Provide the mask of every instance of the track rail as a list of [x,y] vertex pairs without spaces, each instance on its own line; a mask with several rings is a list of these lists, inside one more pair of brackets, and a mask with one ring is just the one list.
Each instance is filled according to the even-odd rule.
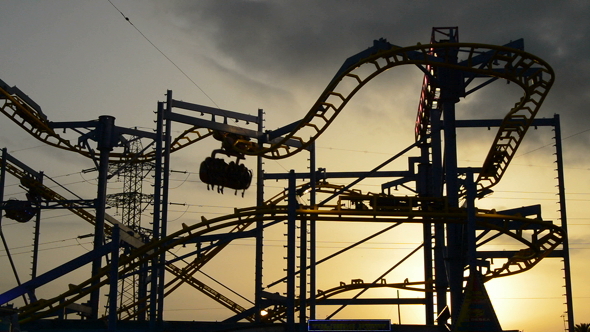
[[[25,131],[40,141],[51,146],[65,150],[78,153],[89,158],[98,158],[99,153],[93,150],[87,150],[84,146],[74,143],[63,137],[56,131],[52,127],[52,125],[45,115],[38,110],[38,106],[35,107],[29,106],[26,100],[31,100],[28,98],[23,98],[15,93],[19,89],[0,86],[0,111]],[[191,128],[186,130],[179,136],[172,140],[171,145],[171,153],[188,146],[200,141],[212,135],[212,131],[204,128]],[[133,160],[136,162],[152,161],[155,157],[155,153],[152,151],[142,154],[131,154],[120,152],[110,152],[109,161],[115,163]]]
[[6,87],[0,87],[0,111],[32,136],[44,143],[58,148],[79,153],[85,156],[89,157],[90,153],[84,150],[81,146],[74,144],[63,138],[55,131],[51,128],[50,123],[44,115],[37,109],[29,105],[21,96]]
[[[423,68],[444,67],[488,77],[500,78],[515,83],[523,89],[523,96],[505,116],[483,165],[483,170],[477,179],[478,191],[491,187],[500,180],[554,81],[554,70],[542,59],[520,50],[501,46],[467,43],[449,43],[418,45],[404,48],[385,43],[381,43],[369,52],[361,53],[360,59],[352,64],[342,68],[330,83],[306,115],[291,132],[282,137],[279,141],[271,145],[261,146],[245,141],[236,141],[236,149],[245,154],[260,155],[272,159],[279,159],[291,156],[305,148],[321,135],[336,118],[355,94],[374,77],[392,68],[404,65],[416,65]],[[459,50],[459,55],[465,57],[457,64],[447,63],[443,59],[432,56],[433,48],[439,53],[448,53],[452,50]],[[301,142],[301,147],[294,148],[284,145],[290,139]],[[484,64],[479,63],[476,57],[483,53],[491,54]],[[249,147],[240,150],[239,143]]]
[[[10,160],[6,160],[6,168],[7,172],[19,180],[27,181],[27,186],[34,189],[43,199],[53,201],[62,201],[67,202],[67,199],[50,188],[35,180],[29,177],[27,172],[10,162]],[[73,213],[93,225],[95,224],[95,216],[84,208],[78,206],[75,204],[64,203],[63,205]],[[1,155],[0,160],[2,160]]]
[[[272,144],[259,144],[237,139],[234,148],[244,154],[259,155],[271,159],[279,159],[291,156],[306,148],[326,130],[356,93],[376,76],[392,68],[403,65],[415,65],[429,72],[434,67],[444,67],[481,76],[505,79],[522,87],[523,95],[506,116],[496,135],[477,180],[478,191],[494,186],[501,179],[554,81],[554,73],[550,66],[541,59],[520,50],[500,46],[466,43],[448,43],[419,45],[403,48],[378,40],[374,46],[348,59],[309,111],[291,132],[274,140]],[[484,280],[520,273],[530,269],[559,245],[563,238],[563,231],[557,226],[535,219],[495,214],[489,211],[478,211],[478,224],[520,241],[526,248],[509,258],[504,265],[485,274]],[[201,235],[231,227],[236,232],[244,231],[256,221],[269,221],[287,217],[287,207],[278,204],[285,198],[284,191],[263,206],[236,210],[234,214],[209,220],[185,228],[161,240],[141,245],[128,256],[120,258],[120,273],[124,275],[136,268],[139,264]],[[95,153],[60,136],[37,106],[16,89],[0,86],[0,111],[34,137],[48,145],[96,158]],[[380,210],[376,209],[358,210],[343,209],[338,206],[302,207],[296,213],[309,215],[320,221],[389,222],[399,221],[421,223],[424,217],[430,222],[454,222],[467,216],[464,210],[431,211],[416,209]],[[108,283],[108,269],[104,268],[90,279],[49,300],[40,300],[21,309],[25,321],[40,318],[85,296],[95,289]],[[238,313],[245,309],[191,276],[226,245],[220,245],[181,269],[171,264],[165,268],[176,277],[167,284],[168,294],[184,282],[189,284]],[[212,135],[209,129],[192,127],[173,140],[171,150],[176,151]],[[504,220],[507,226],[513,221],[536,225],[540,227],[529,240],[521,232],[485,220]],[[438,55],[458,50],[461,58],[457,64],[447,62],[442,58],[433,56],[433,47]],[[95,216],[83,209],[73,206],[69,209],[93,225]],[[117,162],[128,160],[130,156],[120,153],[112,153],[109,161]],[[56,193],[45,190],[44,198],[54,200],[65,199]],[[134,157],[138,162],[154,159],[153,152]],[[300,141],[300,146],[295,148],[285,145],[288,140]],[[485,53],[490,55],[485,63],[478,62],[478,56]],[[18,177],[24,176],[9,166],[8,171]],[[427,126],[428,119],[423,117],[420,132]],[[326,191],[337,192],[339,187],[327,188]],[[431,81],[425,87],[432,90]]]
[[[237,314],[242,312],[245,309],[230,299],[194,277],[193,275],[227,246],[228,243],[218,245],[203,252],[192,262],[181,268],[174,264],[167,264],[166,269],[174,277],[165,284],[165,296],[169,295],[182,284],[186,283],[205,294]],[[28,181],[27,186],[34,189],[43,199],[55,201],[67,201],[67,199],[43,184],[29,177],[27,172],[6,159],[6,168],[7,172],[19,180],[23,180]],[[64,206],[73,213],[93,225],[95,224],[95,215],[87,210],[87,208],[80,207],[75,204],[71,204],[65,203]],[[129,305],[123,306],[118,309],[121,319],[131,319],[147,309],[147,306],[142,310],[129,310],[130,307],[146,302],[149,297],[145,297]],[[323,183],[318,186],[318,192],[331,194],[343,188],[342,186],[334,185],[327,183]],[[266,205],[274,205],[286,199],[288,193],[286,189],[265,202]],[[139,247],[145,245],[142,241],[136,238],[131,239],[124,230],[130,230],[125,228],[122,233],[124,239],[133,247]],[[244,231],[255,221],[249,222],[245,219],[244,222],[235,226],[228,233],[234,233]],[[125,226],[112,217],[108,217],[107,221],[111,223],[117,223],[121,227]],[[105,232],[109,235],[113,227],[106,222],[105,227]],[[356,191],[344,191],[349,194]],[[253,320],[253,317],[247,317],[248,320]]]
[[[182,269],[173,264],[167,264],[166,269],[176,277],[165,286],[168,287],[172,283],[179,280],[181,281],[174,289],[179,286],[182,282],[186,282],[201,291],[210,296],[228,308],[240,310],[241,307],[229,299],[193,277],[191,275],[200,268],[226,246],[220,245],[207,252],[193,263]],[[14,176],[18,179],[27,181],[27,186],[33,189],[44,199],[54,201],[60,201],[67,202],[67,199],[43,184],[29,177],[27,172],[23,170],[6,159],[6,169],[8,173]],[[95,224],[95,215],[88,211],[87,208],[77,206],[76,204],[64,203],[62,205],[76,215],[93,225]],[[136,247],[146,244],[126,233],[130,230],[112,217],[108,216],[107,221],[118,224],[122,229],[123,240],[127,241],[132,247]],[[122,317],[124,319],[132,318],[141,312],[141,310],[132,312],[128,310],[128,306],[119,307],[119,312],[127,315]],[[105,233],[110,234],[112,230],[111,224],[105,224]],[[242,231],[240,224],[232,231]],[[139,300],[138,302],[145,302],[148,298]],[[132,306],[138,305],[136,301]],[[167,296],[171,290],[166,293]]]
[[[509,164],[554,81],[554,73],[551,67],[542,59],[520,50],[501,46],[469,43],[448,43],[419,45],[402,48],[383,41],[376,41],[375,46],[350,58],[345,63],[309,111],[291,132],[283,136],[272,144],[258,144],[244,140],[236,140],[234,148],[247,155],[260,155],[272,159],[286,158],[306,148],[322,134],[335,119],[358,91],[376,76],[392,68],[404,65],[416,65],[429,70],[433,67],[444,67],[488,77],[500,78],[515,83],[523,89],[523,96],[507,114],[493,142],[477,180],[479,191],[495,185],[501,178]],[[0,88],[0,98],[3,102],[0,109],[3,113],[30,134],[45,143],[63,149],[76,152],[88,157],[95,155],[95,151],[86,151],[81,147],[63,138],[52,129],[50,123],[45,116],[26,103],[24,99],[15,94]],[[212,135],[209,129],[192,127],[173,140],[172,151],[176,151]],[[433,46],[439,54],[457,50],[462,58],[458,64],[447,63],[443,58],[433,56]],[[110,159],[114,162],[128,160],[129,156],[119,153],[112,153]],[[138,162],[153,159],[153,152],[136,157]],[[301,142],[301,147],[290,147],[285,144],[291,139]],[[477,57],[483,53],[491,54],[485,63],[481,64]]]
[[[504,266],[484,275],[487,280],[523,272],[531,268],[560,244],[563,237],[563,231],[553,224],[536,219],[517,216],[502,215],[481,210],[477,212],[478,225],[498,231],[523,243],[525,248],[509,259]],[[142,263],[177,246],[182,245],[200,236],[230,227],[242,226],[258,221],[271,221],[287,218],[288,208],[284,205],[237,209],[234,214],[204,221],[178,231],[159,241],[153,241],[133,251],[130,255],[121,257],[119,273],[123,275],[132,271]],[[360,211],[344,209],[338,210],[331,206],[317,208],[303,207],[297,210],[297,214],[310,215],[318,221],[382,222],[389,223],[399,221],[421,223],[424,217],[430,222],[456,222],[457,217],[466,217],[466,211],[458,211],[450,213],[410,211],[384,211],[368,210]],[[88,294],[94,289],[108,284],[110,267],[105,267],[96,275],[78,285],[71,285],[68,291],[51,299],[43,300],[22,307],[21,316],[24,322],[41,318],[80,299]],[[544,235],[540,237],[534,236],[532,240],[524,237],[522,230],[513,231],[509,228],[511,222],[529,225],[537,225]],[[243,310],[240,306],[225,305],[236,312]],[[213,292],[209,292],[213,298],[219,296]],[[91,285],[94,280],[98,281],[96,285]],[[177,272],[183,276],[187,274]],[[499,224],[506,225],[500,228]]]

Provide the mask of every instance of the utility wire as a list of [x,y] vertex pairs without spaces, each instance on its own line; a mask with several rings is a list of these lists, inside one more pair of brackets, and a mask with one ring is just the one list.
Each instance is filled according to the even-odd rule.
[[[515,158],[518,157],[537,151],[546,147],[553,145],[555,143],[550,143],[540,147],[524,153],[520,154],[517,156],[515,156]],[[570,138],[581,134],[586,132],[590,131],[590,129],[587,129],[582,131],[571,135],[561,139],[561,141],[563,141]]]
[[197,84],[194,80],[189,77],[187,73],[183,70],[169,57],[158,47],[140,30],[136,27],[126,15],[110,0],[107,0],[125,19],[142,37],[146,40],[161,54],[173,65],[191,82],[218,108],[220,108],[214,100]]
[[[44,245],[62,242],[78,239],[78,237],[73,237],[75,238],[70,238],[66,239],[51,241],[38,244],[40,245]],[[21,246],[17,247],[9,248],[9,250],[14,250],[26,248],[33,247],[33,245],[27,245],[25,246]],[[1,249],[0,248],[0,252],[4,251],[5,253],[5,250]]]
[[17,150],[15,150],[7,151],[12,154],[13,153],[19,152],[27,150],[39,148],[47,146],[44,143],[43,145],[39,145],[31,147],[19,149]]
[[[69,245],[54,247],[42,249],[37,250],[40,251],[38,252],[45,251],[59,249],[71,247],[80,246],[87,250],[87,249],[83,247],[83,244],[91,244],[92,242],[93,241],[85,243],[80,243]],[[30,251],[26,251],[24,252],[12,253],[11,255],[13,256],[30,253]],[[0,257],[6,257],[9,255],[7,254],[2,254],[4,255],[0,255]]]

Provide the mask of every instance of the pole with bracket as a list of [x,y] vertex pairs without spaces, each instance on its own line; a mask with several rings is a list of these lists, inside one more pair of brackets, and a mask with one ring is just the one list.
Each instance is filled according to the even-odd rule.
[[[104,224],[106,204],[106,198],[108,177],[109,155],[113,148],[116,144],[116,140],[114,127],[115,117],[104,115],[99,117],[99,122],[96,131],[96,137],[98,144],[98,149],[100,153],[99,159],[96,210],[96,214],[94,238],[94,251],[102,246],[104,239]],[[91,319],[98,319],[98,312],[100,297],[100,288],[98,287],[90,294]],[[92,264],[92,276],[97,275],[101,268],[101,264],[102,257],[97,257]],[[94,280],[93,286],[98,284],[101,280]]]

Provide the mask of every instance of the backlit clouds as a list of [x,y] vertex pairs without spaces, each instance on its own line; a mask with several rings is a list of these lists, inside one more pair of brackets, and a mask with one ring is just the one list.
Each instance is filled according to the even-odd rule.
[[[460,42],[501,45],[523,37],[526,50],[552,65],[557,78],[537,117],[561,115],[568,183],[572,193],[587,194],[590,134],[590,3],[586,1],[425,1],[357,0],[285,1],[153,0],[111,1],[130,19],[129,23],[108,1],[35,1],[5,0],[0,13],[0,58],[0,78],[10,85],[17,85],[43,108],[51,121],[87,121],[107,113],[117,118],[117,125],[152,129],[156,102],[164,100],[166,89],[173,90],[175,99],[252,114],[262,107],[266,112],[266,129],[276,129],[303,117],[347,58],[371,46],[375,39],[384,38],[401,47],[430,42],[431,27],[458,26]],[[318,166],[340,171],[368,170],[413,142],[413,128],[423,74],[414,67],[392,69],[365,86],[318,141]],[[528,204],[547,203],[543,216],[556,221],[554,188],[551,132],[547,128],[528,134],[500,189],[488,207],[511,208]],[[253,206],[254,194],[247,191],[245,199],[212,193],[197,178],[198,165],[219,143],[210,141],[174,154],[174,169],[184,172],[171,194],[175,203],[188,203],[172,217],[171,228],[198,221],[204,205],[227,208],[208,211],[217,217],[236,207]],[[0,147],[5,146],[32,167],[56,176],[93,167],[92,162],[75,154],[50,148],[34,149],[39,144],[6,118],[1,118]],[[522,94],[518,86],[499,81],[459,102],[457,118],[502,118]],[[574,224],[572,241],[576,243],[574,282],[584,279],[583,257],[588,219],[585,196],[578,195],[570,202]],[[489,148],[494,132],[464,131],[459,134],[467,148],[459,152],[462,164],[477,165]],[[306,154],[291,159],[265,162],[269,172],[282,172],[305,165]],[[91,197],[96,193],[91,174],[84,179],[69,180],[77,186],[85,185],[81,195]],[[551,327],[561,328],[561,298],[557,298],[558,309],[549,304]],[[528,316],[505,328],[543,331],[542,327],[522,324]],[[81,228],[71,238],[93,231],[71,215],[71,224]],[[205,319],[180,310],[166,314],[181,319]],[[226,319],[224,308],[214,313],[198,311],[203,316]],[[284,188],[281,182],[267,186],[268,196]],[[581,301],[576,306],[583,320],[590,307]],[[559,274],[558,261],[539,269]],[[547,184],[549,189],[526,189],[531,182]],[[530,190],[550,199],[535,201],[525,191]],[[575,284],[581,298],[589,296],[581,286],[585,281]],[[183,294],[173,294],[180,298],[169,306],[183,306]],[[510,288],[501,288],[495,280],[490,289],[500,292]],[[379,185],[362,187],[364,191],[378,191]],[[31,232],[22,230],[24,241],[28,243]],[[111,183],[111,191],[120,190],[121,183]],[[1,292],[11,281],[0,281]],[[513,196],[527,196],[516,204]],[[551,287],[561,288],[561,277]],[[228,269],[226,262],[219,262],[220,269]],[[150,42],[160,49],[174,64],[164,57]],[[539,294],[513,295],[533,298]],[[211,267],[212,274],[224,274]],[[67,159],[68,170],[60,164]],[[51,234],[49,224],[43,234]],[[405,159],[398,164],[407,168]],[[29,261],[22,263],[25,272]],[[198,85],[198,89],[184,74]]]

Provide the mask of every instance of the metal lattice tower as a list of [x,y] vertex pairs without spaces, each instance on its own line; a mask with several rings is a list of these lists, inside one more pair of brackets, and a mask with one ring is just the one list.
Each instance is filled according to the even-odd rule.
[[[112,166],[112,172],[117,172],[117,174],[123,181],[123,192],[115,194],[108,195],[107,200],[107,204],[116,208],[121,216],[121,222],[130,228],[145,241],[151,238],[151,230],[141,227],[141,214],[152,201],[153,194],[143,194],[143,181],[149,175],[153,168],[153,164],[148,162],[131,162],[120,165],[116,164]],[[119,319],[123,319],[127,317],[136,317],[141,320],[142,315],[136,315],[139,308],[136,303],[145,296],[145,280],[141,280],[145,277],[144,273],[132,273],[127,278],[119,279],[119,308],[123,309],[118,312]],[[131,156],[138,153],[142,150],[142,145],[140,139],[130,141],[128,147],[128,152]]]

